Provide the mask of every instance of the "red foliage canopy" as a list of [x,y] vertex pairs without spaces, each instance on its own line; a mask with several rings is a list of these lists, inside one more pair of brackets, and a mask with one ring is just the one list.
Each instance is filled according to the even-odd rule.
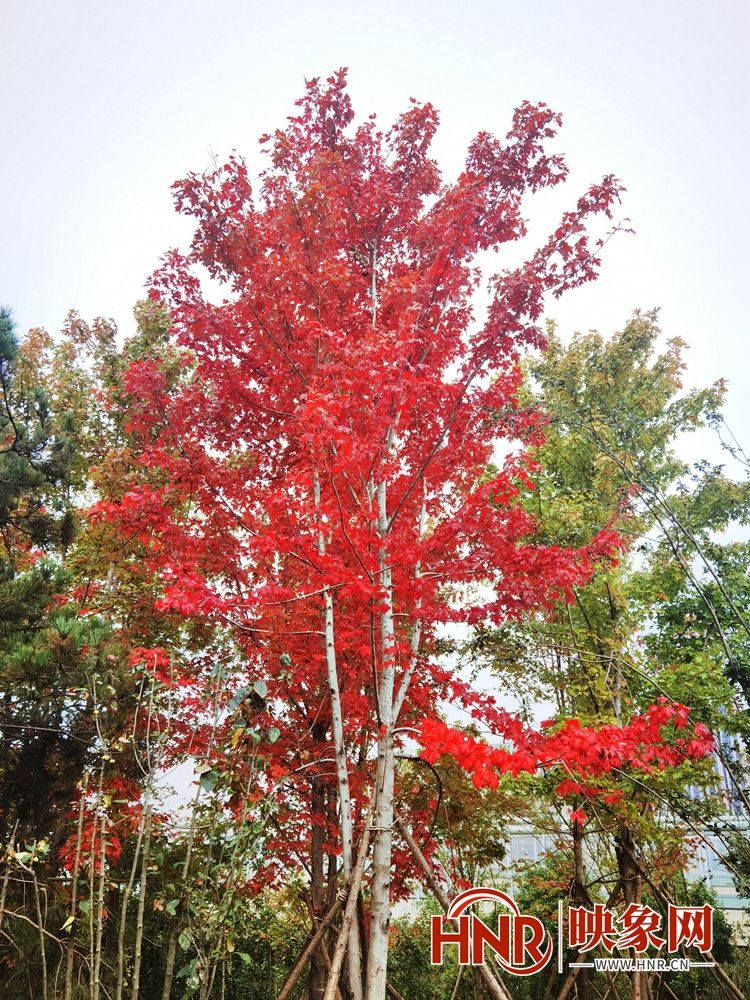
[[[487,301],[482,298],[477,256],[524,237],[527,196],[565,180],[567,169],[559,154],[548,151],[561,119],[544,104],[522,104],[504,141],[482,132],[470,144],[462,173],[444,183],[429,148],[439,120],[432,105],[415,103],[386,131],[371,117],[356,126],[342,71],[324,83],[312,80],[286,128],[264,138],[269,163],[254,191],[244,162],[235,156],[208,174],[192,174],[174,186],[177,208],[196,222],[189,253],[169,252],[150,293],[169,305],[185,364],[177,381],[154,361],[138,361],[127,373],[131,423],[150,482],[98,508],[99,516],[114,520],[147,549],[141,570],[164,581],[160,608],[233,628],[246,654],[248,673],[269,683],[268,707],[282,735],[268,752],[276,775],[290,775],[286,788],[307,797],[310,777],[331,778],[332,702],[327,661],[325,600],[331,596],[331,628],[356,818],[364,807],[358,795],[372,768],[371,749],[386,730],[395,741],[418,726],[431,756],[448,747],[477,774],[478,745],[453,738],[435,719],[441,702],[463,690],[433,651],[443,622],[504,622],[568,598],[600,561],[615,557],[619,542],[612,531],[602,531],[582,550],[534,544],[534,522],[518,503],[534,469],[516,443],[538,440],[539,418],[518,405],[520,351],[545,344],[539,324],[546,294],[559,295],[596,277],[602,240],[589,238],[588,225],[610,216],[622,188],[612,175],[591,186],[525,264],[490,275]],[[572,756],[577,730],[571,722],[551,737],[527,735],[514,753],[490,752],[479,779],[492,781],[492,770],[527,769],[555,752]],[[574,767],[596,773],[602,761],[587,742]],[[201,272],[222,285],[227,298],[215,304],[205,296]],[[659,726],[649,714],[629,727],[647,727],[645,738],[660,739]],[[605,728],[596,737],[617,744],[624,738]]]

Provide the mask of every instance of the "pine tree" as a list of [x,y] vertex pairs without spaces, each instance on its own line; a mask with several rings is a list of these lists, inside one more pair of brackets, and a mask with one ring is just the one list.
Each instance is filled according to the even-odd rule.
[[71,684],[70,667],[89,630],[60,606],[57,597],[65,589],[67,577],[62,558],[74,535],[74,519],[66,494],[74,437],[72,423],[65,416],[54,422],[45,391],[37,386],[26,392],[16,379],[20,350],[10,310],[0,310],[0,527],[0,738],[0,833],[6,836],[17,826],[17,836],[44,836],[49,834],[53,816],[62,812],[54,789],[64,774],[66,782],[75,771],[81,745],[69,732],[71,717],[66,690]]

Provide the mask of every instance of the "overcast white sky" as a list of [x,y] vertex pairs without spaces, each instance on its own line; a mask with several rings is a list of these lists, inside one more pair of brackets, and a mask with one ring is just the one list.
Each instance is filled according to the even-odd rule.
[[169,184],[235,148],[259,166],[257,136],[281,124],[308,78],[347,64],[356,109],[361,116],[376,110],[387,121],[413,96],[434,102],[443,117],[435,152],[449,175],[459,167],[466,144],[480,128],[505,134],[514,107],[525,98],[545,101],[565,115],[558,147],[567,154],[573,175],[562,193],[548,193],[530,213],[540,234],[589,182],[614,171],[629,187],[624,209],[638,232],[608,245],[601,281],[550,306],[564,328],[619,329],[634,307],[662,306],[664,333],[683,336],[691,345],[689,381],[697,384],[726,375],[732,384],[727,415],[737,434],[750,446],[747,280],[750,6],[747,0],[630,0],[626,3],[588,0],[383,0],[375,5],[348,0],[293,2],[167,0],[0,0],[2,47],[0,66],[2,233],[0,244],[0,301],[13,307],[21,330],[40,324],[55,332],[71,306],[86,316],[112,315],[125,333],[132,328],[131,308],[162,252],[189,236],[189,223],[173,215]]

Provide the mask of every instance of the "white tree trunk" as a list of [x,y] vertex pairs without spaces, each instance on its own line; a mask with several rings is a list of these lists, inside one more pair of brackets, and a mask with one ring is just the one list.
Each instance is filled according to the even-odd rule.
[[[342,861],[345,879],[350,879],[353,863],[353,831],[350,788],[348,777],[348,766],[344,736],[343,718],[337,669],[333,604],[330,588],[326,587],[324,591],[325,613],[325,637],[327,678],[332,711],[332,730],[335,753],[340,812],[340,827],[342,846]],[[348,938],[347,963],[351,1000],[362,1000],[362,973],[358,924],[354,921],[351,925]],[[316,471],[314,477],[314,498],[316,510],[320,503],[320,482]],[[318,547],[321,554],[325,553],[325,537],[321,527],[318,537]]]
[[389,927],[390,921],[391,857],[392,853],[395,763],[393,741],[393,707],[395,664],[395,637],[393,613],[392,573],[385,544],[385,535],[388,529],[386,488],[385,481],[381,481],[378,490],[378,527],[381,540],[380,559],[381,582],[384,592],[383,602],[385,609],[380,616],[381,670],[377,694],[380,719],[384,731],[379,739],[376,784],[376,809],[374,827],[373,868],[371,886],[370,930],[366,988],[366,1000],[384,1000],[386,993],[386,983]]

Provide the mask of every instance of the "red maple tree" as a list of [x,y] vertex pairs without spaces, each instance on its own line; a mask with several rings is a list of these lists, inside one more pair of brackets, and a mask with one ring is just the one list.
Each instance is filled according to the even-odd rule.
[[[152,359],[135,363],[127,374],[131,433],[136,435],[149,482],[98,509],[146,547],[141,571],[164,581],[160,610],[202,618],[234,633],[244,653],[246,676],[268,684],[257,719],[277,737],[267,752],[280,803],[277,871],[298,854],[311,872],[313,909],[324,907],[323,861],[340,856],[344,878],[352,877],[369,803],[374,801],[367,970],[361,970],[357,922],[348,925],[348,983],[353,999],[383,1000],[392,891],[395,759],[401,745],[421,734],[429,758],[448,748],[483,782],[507,760],[465,740],[452,743],[438,719],[441,703],[457,700],[494,723],[511,724],[489,698],[477,696],[434,651],[440,628],[447,622],[502,622],[568,599],[599,562],[616,556],[618,537],[604,530],[581,550],[535,544],[533,520],[518,503],[534,472],[523,448],[540,437],[539,416],[518,405],[521,352],[545,346],[540,323],[545,301],[596,277],[603,237],[590,237],[588,226],[610,218],[622,188],[612,175],[591,186],[523,265],[491,273],[485,298],[478,260],[525,236],[527,196],[566,179],[564,159],[548,149],[561,121],[545,104],[522,104],[504,141],[482,132],[470,143],[463,172],[452,182],[443,181],[429,150],[439,120],[432,105],[415,103],[386,131],[371,117],[356,125],[342,70],[324,82],[311,80],[288,126],[263,139],[269,164],[253,189],[245,162],[234,156],[210,173],[190,175],[175,186],[177,208],[197,222],[189,252],[170,252],[154,279],[151,295],[169,305],[184,364],[176,381]],[[574,757],[572,733],[523,738],[508,767],[536,768],[554,740]],[[206,273],[226,290],[223,302],[209,301],[200,276]],[[635,736],[661,741],[660,725],[643,724]]]

